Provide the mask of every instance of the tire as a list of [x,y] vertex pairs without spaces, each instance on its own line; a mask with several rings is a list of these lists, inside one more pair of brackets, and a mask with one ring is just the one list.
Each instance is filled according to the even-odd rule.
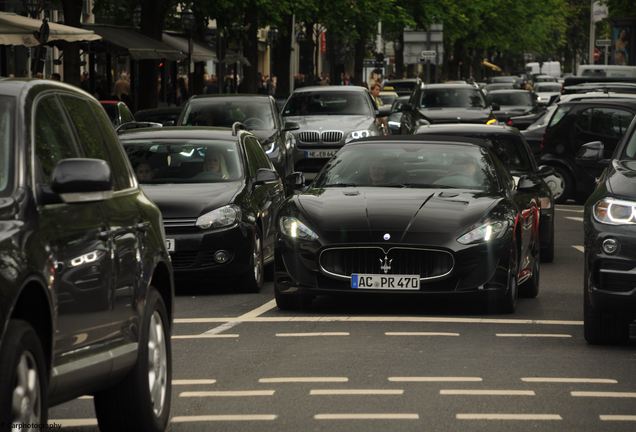
[[511,257],[508,270],[508,277],[507,286],[505,292],[499,294],[498,305],[498,311],[501,313],[513,313],[515,312],[518,295],[518,254],[516,244],[513,243],[513,250],[511,250]]
[[94,395],[95,410],[101,432],[131,431],[162,432],[166,429],[170,414],[172,365],[169,324],[165,303],[154,287],[149,288],[142,323],[137,363],[121,382],[111,388]]
[[526,281],[520,286],[519,293],[520,296],[526,298],[535,298],[538,296],[540,289],[540,257],[541,253],[534,257],[532,277]]
[[250,270],[240,278],[240,287],[242,292],[253,293],[258,293],[262,289],[264,282],[264,275],[265,271],[262,244],[262,236],[259,228],[255,227],[254,236],[252,244],[252,248],[250,256],[249,265]]
[[591,304],[586,283],[584,298],[584,337],[589,344],[596,345],[619,344],[628,341],[628,322],[615,315],[606,313],[602,313]]
[[[554,176],[556,180],[554,182],[546,178],[546,182],[554,194],[554,202],[560,204],[565,203],[568,199],[573,197],[575,188],[574,181],[570,171],[562,166],[557,165],[553,167],[555,172]],[[562,183],[559,187],[558,182]]]
[[[48,376],[46,362],[41,342],[36,332],[30,324],[22,320],[10,320],[6,332],[3,344],[0,353],[0,428],[4,431],[11,431],[11,424],[22,423],[44,425],[47,421],[47,412]],[[19,405],[22,409],[18,412],[14,412],[14,405]],[[14,399],[18,400],[17,404],[13,403]]]

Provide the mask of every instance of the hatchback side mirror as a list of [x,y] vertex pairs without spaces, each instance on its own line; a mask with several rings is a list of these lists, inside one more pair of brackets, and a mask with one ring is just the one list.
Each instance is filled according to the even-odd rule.
[[610,162],[604,158],[605,151],[604,144],[600,141],[593,141],[595,142],[590,142],[583,145],[581,147],[577,153],[576,158],[576,163],[584,167],[594,167],[600,165],[606,165]]
[[257,171],[254,182],[254,186],[261,185],[278,181],[280,177],[279,177],[278,173],[274,170],[263,168],[259,168]]
[[51,190],[59,195],[65,203],[79,203],[106,200],[112,196],[113,186],[111,172],[109,165],[105,161],[97,159],[75,158],[60,160],[52,172]]

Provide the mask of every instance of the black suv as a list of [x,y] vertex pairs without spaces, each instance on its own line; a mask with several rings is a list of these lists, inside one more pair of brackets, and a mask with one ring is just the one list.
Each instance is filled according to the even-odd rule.
[[556,203],[561,203],[570,198],[585,200],[594,189],[596,179],[601,173],[604,167],[598,164],[582,166],[576,162],[575,157],[582,145],[589,142],[600,141],[604,144],[605,158],[610,156],[636,114],[636,99],[598,98],[581,100],[561,103],[552,117],[544,135],[542,153],[538,164],[553,166],[559,181],[551,183]]
[[169,418],[171,391],[171,334],[174,287],[170,260],[166,249],[159,210],[141,191],[105,111],[93,97],[76,88],[51,81],[0,80],[0,309],[0,429],[9,431],[11,424],[46,424],[48,406],[61,403],[85,394],[94,394],[96,416],[102,431],[164,431]]
[[602,144],[597,142],[584,145],[578,155],[577,161],[580,165],[603,166],[607,167],[600,179],[597,187],[586,202],[584,218],[585,246],[584,283],[584,335],[589,344],[619,342],[627,340],[628,332],[632,339],[636,337],[636,120],[634,120],[609,161]]

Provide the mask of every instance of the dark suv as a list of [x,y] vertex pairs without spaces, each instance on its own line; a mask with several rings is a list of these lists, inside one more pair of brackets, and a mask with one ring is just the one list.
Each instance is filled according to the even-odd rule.
[[538,164],[553,166],[558,181],[551,183],[556,203],[561,203],[570,198],[585,200],[594,189],[596,180],[604,168],[599,164],[582,166],[576,162],[575,157],[582,145],[589,142],[600,141],[604,144],[605,158],[610,156],[636,114],[636,99],[598,98],[561,103],[552,117],[544,135],[542,153]]
[[141,191],[105,111],[93,97],[76,88],[51,81],[0,80],[0,279],[0,429],[9,431],[11,424],[46,423],[48,406],[61,403],[85,394],[94,394],[96,416],[102,431],[163,431],[169,419],[171,392],[171,349],[170,340],[174,292],[171,263],[166,249],[159,210]]

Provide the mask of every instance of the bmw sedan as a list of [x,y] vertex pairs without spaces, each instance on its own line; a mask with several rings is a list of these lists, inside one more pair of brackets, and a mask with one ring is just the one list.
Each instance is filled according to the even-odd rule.
[[290,309],[308,306],[313,296],[333,293],[482,294],[502,312],[514,312],[519,288],[531,292],[539,290],[539,205],[531,191],[535,182],[523,176],[517,185],[501,163],[488,147],[466,138],[442,142],[417,136],[381,139],[370,139],[348,144],[328,163],[307,190],[286,200],[277,219],[278,232],[275,253],[275,297],[279,309]]

